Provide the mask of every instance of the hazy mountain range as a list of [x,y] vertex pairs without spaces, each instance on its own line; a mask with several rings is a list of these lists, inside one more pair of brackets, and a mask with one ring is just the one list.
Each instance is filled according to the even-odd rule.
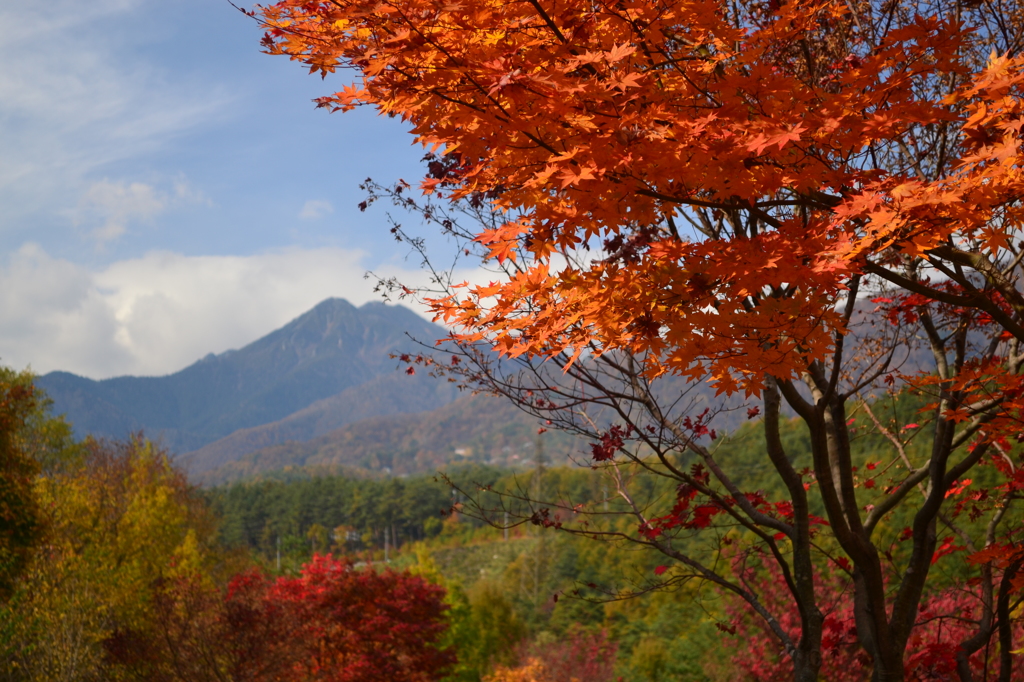
[[[404,307],[370,303],[358,308],[341,299],[328,299],[283,327],[240,349],[209,355],[177,373],[160,377],[121,377],[97,381],[64,372],[52,372],[36,380],[53,400],[56,414],[65,414],[79,435],[121,438],[140,430],[172,451],[198,481],[222,481],[292,466],[336,466],[410,473],[434,470],[450,460],[470,459],[511,464],[532,456],[537,422],[502,401],[484,396],[460,396],[452,384],[422,374],[406,375],[391,355],[421,349],[413,339],[431,343],[446,333]],[[571,448],[566,437],[548,437],[561,451]]]

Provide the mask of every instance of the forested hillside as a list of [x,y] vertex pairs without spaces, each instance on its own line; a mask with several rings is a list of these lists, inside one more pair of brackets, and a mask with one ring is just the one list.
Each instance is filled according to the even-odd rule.
[[[411,569],[433,576],[448,588],[455,611],[461,666],[454,679],[478,680],[498,664],[515,665],[522,651],[597,637],[606,644],[608,681],[612,671],[630,681],[730,679],[712,668],[725,665],[725,657],[706,658],[700,652],[709,646],[727,646],[708,614],[682,616],[690,592],[639,597],[634,601],[607,604],[579,599],[573,591],[589,582],[607,588],[628,586],[653,574],[654,557],[629,551],[629,547],[596,543],[523,523],[505,533],[459,512],[445,517],[440,513],[465,501],[441,479],[423,476],[372,480],[332,477],[246,483],[213,489],[206,494],[222,519],[221,538],[230,547],[243,547],[255,553],[266,566],[277,567],[279,546],[282,571],[294,570],[318,551],[354,556],[360,561]],[[467,467],[451,471],[451,482],[473,490],[476,485],[521,486],[547,495],[560,494],[580,500],[603,501],[608,491],[600,476],[588,469],[563,467],[514,473],[488,467]],[[713,677],[705,677],[705,663]],[[622,506],[612,497],[611,507]]]
[[[631,681],[775,680],[756,673],[785,664],[773,651],[770,637],[751,655],[749,639],[759,632],[752,612],[708,584],[686,579],[674,584],[661,578],[665,557],[621,539],[603,542],[528,521],[541,504],[521,499],[503,499],[512,516],[502,515],[502,498],[490,491],[518,490],[531,500],[560,500],[609,511],[624,530],[636,523],[607,476],[586,466],[535,467],[515,472],[488,467],[470,466],[450,470],[447,479],[430,476],[400,478],[306,477],[238,483],[212,489],[205,494],[222,520],[220,536],[227,546],[251,550],[265,565],[293,571],[316,552],[329,551],[379,565],[383,562],[432,575],[447,586],[471,636],[459,644],[463,663],[459,679],[475,680],[497,665],[514,666],[536,655],[550,664],[568,655],[558,647],[568,642],[593,647],[595,668]],[[741,489],[768,500],[784,499],[785,486],[765,460],[762,423],[753,421],[716,447],[717,460],[744,474],[737,482]],[[890,443],[872,429],[869,417],[862,411],[851,417],[863,432],[853,443],[855,463],[870,481]],[[949,552],[938,561],[932,595],[937,600],[971,573],[964,554]],[[909,552],[904,530],[912,523],[916,505],[893,514],[879,530],[896,558]],[[652,512],[669,510],[677,499],[671,482],[654,477],[632,491],[650,503]],[[809,464],[809,435],[796,419],[785,425],[781,437],[797,468]],[[875,404],[873,414],[886,422],[911,424],[921,402],[909,396],[897,402]],[[710,559],[722,548],[694,529],[675,540]],[[736,556],[733,570],[771,579],[755,556]],[[916,461],[931,448],[926,435],[908,441],[907,456]],[[850,659],[843,681],[868,680],[868,672]],[[981,491],[996,484],[997,472],[988,467],[974,483]],[[986,520],[961,520],[961,527],[970,533]],[[923,625],[921,644],[942,634]],[[739,539],[746,531],[736,527],[718,540]],[[511,519],[509,532],[481,521],[482,514],[498,526]],[[860,491],[867,500],[872,485]]]
[[[451,465],[474,463],[505,467],[520,467],[535,460],[538,446],[543,457],[561,464],[585,451],[585,443],[562,432],[548,432],[539,438],[538,421],[506,401],[488,395],[467,395],[434,411],[368,418],[342,427],[310,441],[291,441],[263,448],[209,471],[193,467],[195,479],[208,485],[249,477],[268,475],[297,468],[311,468],[318,471],[351,470],[372,474],[405,475],[431,473]],[[215,445],[194,454],[200,456]]]

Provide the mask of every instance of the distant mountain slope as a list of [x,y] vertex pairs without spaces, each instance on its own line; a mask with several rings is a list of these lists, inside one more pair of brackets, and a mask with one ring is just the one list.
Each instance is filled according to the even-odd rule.
[[[396,475],[432,472],[450,463],[468,460],[500,466],[511,466],[532,459],[539,421],[517,409],[509,399],[490,396],[465,396],[450,404],[431,410],[430,390],[442,390],[445,384],[420,387],[406,374],[391,374],[318,402],[277,422],[242,430],[181,457],[192,477],[209,485],[252,476],[263,476],[280,469],[361,470],[379,472],[385,469]],[[746,420],[745,399],[715,396],[714,387],[706,383],[691,384],[681,377],[665,376],[651,385],[672,418],[698,415],[706,409],[722,410],[713,422],[719,432],[733,431]],[[543,439],[550,444],[548,455],[563,461],[568,454],[587,450],[585,442],[552,429]],[[594,406],[589,415],[599,423],[619,421],[616,415]],[[388,387],[380,392],[368,390],[372,386]]]
[[444,336],[442,328],[430,324],[406,308],[373,302],[357,308],[342,299],[328,299],[288,324],[241,349],[209,356],[178,372],[164,377],[121,377],[97,381],[58,371],[39,378],[37,382],[54,401],[55,412],[66,414],[79,435],[90,434],[120,438],[140,428],[153,437],[159,437],[174,452],[192,451],[237,431],[280,420],[321,400],[358,387],[365,389],[349,396],[354,420],[371,413],[373,404],[390,413],[440,406],[455,398],[454,391],[427,377],[408,377],[407,383],[376,379],[396,374],[396,364],[389,353],[416,349],[406,334],[428,341]]
[[[214,485],[292,467],[318,467],[326,469],[361,469],[375,471],[388,470],[394,475],[432,472],[453,461],[472,461],[507,466],[534,460],[537,438],[538,421],[517,409],[508,400],[484,395],[467,395],[443,407],[427,412],[372,417],[350,424],[307,442],[292,441],[264,448],[214,468],[195,458],[189,465],[195,479],[207,485]],[[564,462],[569,455],[580,451],[584,443],[566,434],[552,431],[542,437],[545,456],[554,462]]]
[[240,430],[194,451],[181,455],[181,460],[191,473],[200,473],[239,459],[252,452],[291,441],[309,441],[346,425],[368,418],[419,412],[450,402],[456,390],[447,382],[418,374],[413,377],[398,371],[381,375],[361,385],[349,388],[333,396],[322,399],[278,421]]

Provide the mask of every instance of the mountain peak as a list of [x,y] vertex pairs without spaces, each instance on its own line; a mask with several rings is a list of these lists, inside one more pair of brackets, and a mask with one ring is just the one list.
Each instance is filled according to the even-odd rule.
[[336,314],[350,313],[359,309],[346,299],[335,297],[330,297],[320,302],[304,315],[308,315],[316,313],[321,314],[325,312]]

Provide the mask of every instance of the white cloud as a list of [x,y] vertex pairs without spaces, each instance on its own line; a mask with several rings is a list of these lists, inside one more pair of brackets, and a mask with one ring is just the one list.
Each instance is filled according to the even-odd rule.
[[[373,282],[362,277],[367,268],[364,252],[332,248],[282,250],[248,256],[188,256],[167,252],[151,252],[141,257],[116,262],[95,273],[68,261],[52,258],[37,245],[28,244],[12,254],[6,264],[0,264],[0,363],[18,368],[30,365],[39,373],[60,369],[96,378],[126,374],[157,375],[177,371],[210,352],[217,353],[242,346],[283,325],[329,296],[342,297],[357,305],[380,298],[373,291]],[[414,285],[425,281],[425,274],[393,264],[379,269]]]
[[36,245],[26,245],[12,255],[0,274],[0,363],[20,368],[31,364],[38,372],[67,367],[97,372],[120,366],[134,365],[130,350],[109,342],[117,332],[117,326],[103,295],[96,287],[93,275],[84,269],[68,262],[52,259]]
[[310,220],[319,219],[334,212],[334,208],[330,202],[321,200],[309,200],[304,205],[299,214],[299,218]]

